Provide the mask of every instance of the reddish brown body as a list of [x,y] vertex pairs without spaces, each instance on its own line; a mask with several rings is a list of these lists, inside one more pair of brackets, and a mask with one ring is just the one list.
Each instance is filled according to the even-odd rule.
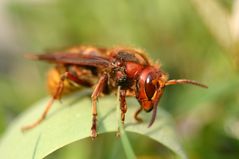
[[182,79],[176,80],[168,80],[167,74],[163,72],[159,66],[151,63],[142,50],[133,49],[120,47],[111,49],[97,48],[89,46],[80,46],[65,51],[48,54],[36,55],[31,55],[30,59],[49,61],[47,62],[55,63],[55,67],[49,71],[48,80],[48,88],[53,98],[49,103],[41,117],[34,123],[23,128],[23,130],[32,128],[39,124],[46,116],[55,99],[59,99],[61,96],[80,89],[80,86],[87,87],[93,87],[94,89],[91,97],[92,99],[92,137],[96,137],[96,126],[97,116],[96,101],[100,94],[108,94],[115,90],[119,87],[121,114],[122,123],[124,123],[125,115],[127,109],[125,96],[135,96],[140,103],[140,107],[135,114],[135,120],[142,121],[137,115],[143,110],[149,112],[153,109],[153,114],[149,126],[151,126],[156,118],[157,106],[164,89],[167,85],[171,85],[181,83],[188,83],[207,88],[207,86],[191,80]]

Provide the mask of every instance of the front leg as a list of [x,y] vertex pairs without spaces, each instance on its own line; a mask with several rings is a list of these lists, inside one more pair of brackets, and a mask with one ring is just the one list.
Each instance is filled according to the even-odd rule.
[[134,117],[136,121],[141,122],[143,121],[142,118],[138,117],[138,116],[143,109],[143,107],[141,105],[140,108],[135,112]]
[[[121,90],[120,87],[117,93],[119,93],[120,111],[121,109],[121,121],[122,127],[124,127],[125,115],[126,111],[127,113],[126,97],[126,90]],[[117,137],[121,136],[120,135],[120,127],[118,124],[118,130],[116,134]]]
[[102,76],[101,76],[91,96],[92,104],[92,121],[91,134],[92,132],[91,136],[93,140],[97,135],[97,123],[96,125],[97,121],[97,109],[96,105],[97,99],[98,97],[105,87],[107,83],[107,75],[105,74]]
[[119,98],[120,102],[121,116],[122,127],[123,125],[124,127],[125,115],[126,111],[127,112],[126,97],[126,91],[124,90],[120,90],[120,100]]

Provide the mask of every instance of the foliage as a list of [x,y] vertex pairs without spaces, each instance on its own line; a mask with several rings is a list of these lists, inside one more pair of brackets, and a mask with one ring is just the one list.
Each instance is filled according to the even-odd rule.
[[[24,114],[10,127],[6,134],[2,139],[0,146],[1,158],[9,158],[7,159],[16,158],[22,159],[29,158],[43,158],[54,151],[66,145],[90,136],[91,118],[91,99],[84,96],[88,91],[82,91],[80,94],[72,95],[64,99],[64,104],[54,104],[55,109],[51,111],[51,112],[46,120],[36,128],[24,133],[20,131],[20,127],[30,122],[34,121],[47,103],[48,99],[42,101],[38,103],[29,111]],[[147,122],[150,118],[150,115],[143,113],[142,116],[145,121],[144,123],[138,123],[133,119],[133,114],[137,109],[131,106],[128,110],[128,114],[126,118],[125,129],[126,131],[144,135],[162,144],[168,152],[168,155],[172,156],[176,154],[184,159],[186,157],[179,143],[172,125],[172,122],[168,114],[164,111],[160,109],[158,112],[158,118],[154,125],[150,128],[147,128]],[[119,102],[114,102],[114,96],[106,97],[99,100],[98,111],[99,112],[98,119],[98,124],[99,139],[102,133],[113,132],[116,134],[116,130],[118,130],[118,122],[115,105]],[[123,144],[127,148],[125,149],[126,155],[130,152],[131,147],[128,141],[125,131],[121,131],[121,136]],[[131,99],[128,103],[130,105],[137,105],[136,101]],[[118,140],[116,136],[111,141]],[[136,148],[134,152],[138,152]],[[118,158],[122,157],[122,153],[119,157]]]
[[[176,131],[181,138],[189,158],[238,158],[239,140],[238,121],[239,103],[237,90],[239,83],[238,71],[239,65],[238,43],[239,36],[238,13],[239,1],[217,0],[209,0],[205,1],[199,0],[157,0],[153,1],[135,0],[128,1],[124,0],[105,0],[97,1],[77,0],[27,1],[16,0],[10,1],[6,7],[12,26],[11,42],[5,45],[0,44],[0,61],[0,86],[2,92],[0,98],[0,129],[2,134],[15,117],[35,101],[40,99],[46,91],[42,87],[44,83],[44,73],[47,69],[45,64],[36,64],[36,62],[28,62],[22,58],[24,52],[44,52],[48,49],[60,49],[70,45],[87,44],[111,47],[115,45],[124,45],[142,48],[155,60],[159,58],[164,70],[169,73],[170,78],[186,78],[198,80],[208,85],[209,90],[203,90],[189,86],[182,86],[168,87],[160,103],[163,108],[172,115],[176,125]],[[100,141],[109,141],[109,149],[113,151],[111,141],[115,138],[106,135],[93,145],[86,139],[80,144],[70,144],[85,148],[85,153],[101,147]],[[56,156],[66,156],[71,152],[74,156],[78,154],[78,148],[71,147],[57,151]],[[155,147],[155,144],[140,136],[149,148]],[[135,134],[129,136],[129,141],[137,143],[138,139],[134,140]],[[141,151],[149,154],[153,150],[145,148]],[[136,144],[133,149],[140,150],[140,144]],[[108,152],[101,150],[102,157]]]

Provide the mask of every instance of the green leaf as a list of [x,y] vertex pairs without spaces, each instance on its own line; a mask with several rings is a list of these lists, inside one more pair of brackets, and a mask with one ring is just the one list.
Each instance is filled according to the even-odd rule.
[[[45,99],[36,104],[28,111],[22,115],[11,125],[2,138],[0,144],[0,158],[16,159],[42,158],[62,147],[75,141],[83,139],[90,136],[91,120],[91,99],[85,95],[90,93],[88,90],[75,94],[71,95],[62,99],[62,103],[56,102],[45,120],[37,127],[24,133],[20,131],[21,126],[31,123],[39,117],[49,99]],[[144,121],[143,123],[137,123],[132,116],[138,107],[138,103],[134,98],[130,98],[127,100],[128,106],[128,110],[126,115],[125,130],[127,132],[133,132],[144,135],[160,143],[169,149],[182,159],[187,158],[181,147],[176,136],[172,121],[167,113],[161,109],[158,110],[158,116],[152,127],[147,128],[148,122],[151,116],[151,113],[144,113],[140,114]],[[103,133],[117,131],[118,125],[116,110],[117,101],[115,96],[107,96],[99,98],[98,102],[98,131],[99,135]]]

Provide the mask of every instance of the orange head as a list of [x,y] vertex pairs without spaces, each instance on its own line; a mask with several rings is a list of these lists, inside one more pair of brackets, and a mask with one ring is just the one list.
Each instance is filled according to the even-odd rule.
[[207,88],[207,86],[199,83],[195,81],[185,79],[171,80],[167,80],[167,75],[157,68],[152,66],[149,66],[144,68],[141,72],[137,81],[136,97],[140,104],[143,109],[147,112],[149,112],[153,110],[152,118],[149,124],[149,128],[152,125],[156,117],[157,110],[157,106],[161,96],[162,96],[164,87],[170,85],[178,84],[180,83],[184,83],[196,85],[202,87]]

